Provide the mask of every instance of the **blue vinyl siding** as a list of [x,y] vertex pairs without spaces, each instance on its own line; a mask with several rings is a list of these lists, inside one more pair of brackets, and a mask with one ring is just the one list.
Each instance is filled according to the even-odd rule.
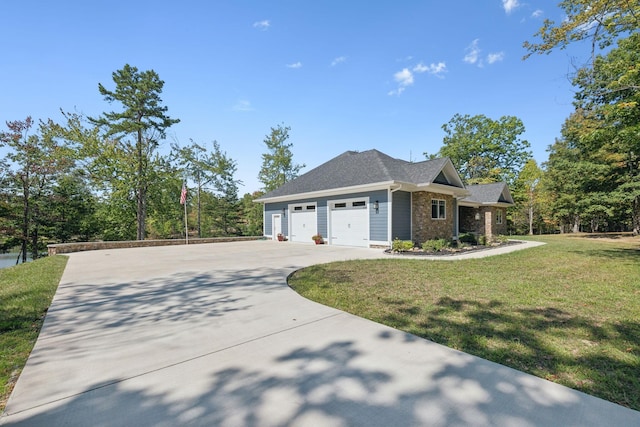
[[[388,217],[389,211],[388,194],[388,190],[381,190],[368,193],[360,193],[357,195],[353,195],[353,197],[369,197],[370,227],[369,232],[370,236],[370,240],[377,241],[388,241]],[[379,209],[377,213],[374,208],[374,204],[377,200],[379,204]]]
[[264,229],[263,231],[264,235],[270,236],[272,233],[272,214],[282,214],[283,213],[282,209],[285,208],[285,216],[281,217],[282,223],[282,234],[286,236],[288,235],[288,212],[286,212],[288,204],[286,203],[266,203],[264,209],[265,213],[264,222]]
[[392,239],[397,238],[401,240],[411,240],[411,193],[402,191],[399,191],[392,193]]

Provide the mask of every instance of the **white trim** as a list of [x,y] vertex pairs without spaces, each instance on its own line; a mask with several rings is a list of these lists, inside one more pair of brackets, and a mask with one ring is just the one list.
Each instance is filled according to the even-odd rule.
[[392,242],[391,241],[392,228],[393,214],[393,193],[398,190],[391,190],[391,188],[389,188],[387,192],[387,236],[389,241],[388,243]]
[[266,203],[272,203],[284,201],[293,201],[303,199],[310,199],[323,197],[327,197],[347,195],[353,193],[358,193],[369,192],[379,190],[387,190],[391,185],[398,184],[394,180],[385,182],[369,184],[325,190],[316,191],[304,193],[299,193],[268,198],[260,198],[255,200],[255,202]]

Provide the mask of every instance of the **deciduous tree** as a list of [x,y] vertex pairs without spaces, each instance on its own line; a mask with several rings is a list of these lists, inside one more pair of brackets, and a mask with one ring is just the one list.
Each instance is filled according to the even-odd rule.
[[529,141],[523,140],[519,136],[526,131],[521,120],[512,116],[505,116],[496,121],[482,115],[473,116],[456,114],[449,123],[442,126],[446,134],[443,140],[443,145],[438,154],[444,157],[449,157],[465,182],[469,184],[487,183],[504,181],[512,185],[524,163],[531,157]]

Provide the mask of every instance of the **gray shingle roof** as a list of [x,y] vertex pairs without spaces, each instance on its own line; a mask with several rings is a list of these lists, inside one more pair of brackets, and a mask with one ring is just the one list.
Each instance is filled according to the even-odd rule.
[[466,186],[466,188],[471,194],[463,199],[464,201],[478,203],[514,203],[507,186],[503,181],[498,183],[470,185]]
[[348,151],[307,172],[293,180],[259,198],[258,200],[304,193],[394,181],[417,184],[433,182],[441,171],[448,159],[444,158],[424,161],[415,163],[393,158],[374,149],[362,152]]

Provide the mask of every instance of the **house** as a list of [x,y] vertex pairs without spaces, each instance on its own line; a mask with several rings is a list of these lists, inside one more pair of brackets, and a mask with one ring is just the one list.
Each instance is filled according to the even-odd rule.
[[293,242],[313,243],[312,235],[321,234],[327,244],[336,245],[370,247],[388,247],[394,239],[411,240],[418,244],[437,238],[456,239],[462,230],[492,236],[506,232],[506,208],[514,203],[505,183],[483,185],[465,186],[450,159],[440,158],[415,163],[393,158],[374,149],[362,152],[347,151],[255,200],[264,204],[264,235],[275,240],[280,233]]

